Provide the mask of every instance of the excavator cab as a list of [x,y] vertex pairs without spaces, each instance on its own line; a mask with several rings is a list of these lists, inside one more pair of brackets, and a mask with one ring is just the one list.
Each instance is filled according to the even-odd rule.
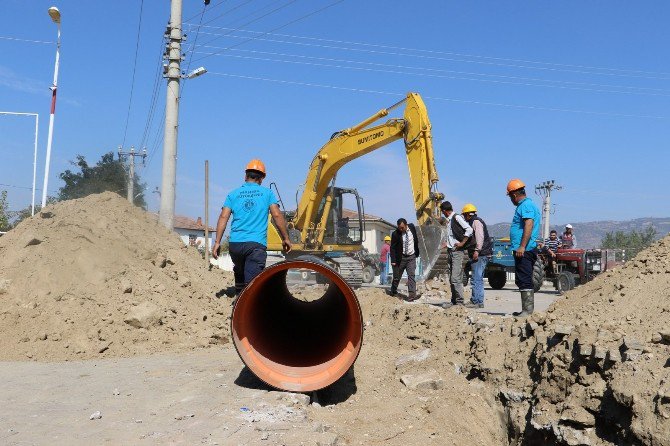
[[[328,208],[328,217],[325,222],[325,227],[323,241],[323,245],[350,245],[359,246],[363,243],[364,225],[362,216],[363,214],[363,201],[356,189],[333,187],[329,187],[323,199],[320,204],[317,221],[323,221],[323,213]],[[356,210],[348,209],[352,204],[355,205]]]

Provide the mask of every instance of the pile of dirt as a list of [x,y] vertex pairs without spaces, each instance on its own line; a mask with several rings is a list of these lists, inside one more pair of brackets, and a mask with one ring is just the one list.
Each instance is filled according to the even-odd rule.
[[364,344],[352,373],[329,388],[319,392],[319,402],[323,407],[313,409],[309,415],[313,419],[331,426],[345,444],[424,445],[443,445],[452,444],[496,446],[508,443],[503,406],[484,382],[468,379],[465,362],[470,351],[473,337],[476,332],[509,332],[510,321],[457,308],[446,311],[437,306],[418,303],[404,303],[387,295],[380,289],[366,288],[357,291],[364,318]]
[[511,444],[587,445],[618,444],[670,445],[670,235],[658,242],[618,269],[605,273],[586,285],[578,287],[554,303],[546,313],[536,313],[526,320],[516,322],[507,333],[500,336],[476,336],[473,340],[474,351],[469,360],[469,374],[493,385],[508,414]]
[[159,225],[153,216],[133,206],[116,194],[108,192],[80,199],[56,203],[47,210],[28,219],[0,238],[0,359],[51,361],[133,355],[190,349],[229,342],[230,299],[216,297],[234,283],[231,274],[216,270],[209,271],[197,249],[185,247],[176,234]]

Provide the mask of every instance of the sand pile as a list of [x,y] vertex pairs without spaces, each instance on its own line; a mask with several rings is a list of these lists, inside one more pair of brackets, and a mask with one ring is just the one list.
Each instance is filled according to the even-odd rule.
[[0,360],[61,360],[121,356],[189,349],[228,342],[230,301],[216,296],[233,283],[231,275],[218,270],[208,271],[196,249],[185,247],[178,237],[158,224],[150,215],[113,193],[105,193],[76,200],[57,203],[44,212],[22,222],[19,226],[0,238]]
[[510,422],[510,437],[514,444],[546,444],[585,445],[618,444],[670,445],[670,236],[661,240],[619,269],[602,275],[591,282],[568,293],[544,313],[535,313],[529,320],[517,322],[505,336],[474,337],[474,345],[482,354],[470,356],[470,373],[494,385],[506,407]]

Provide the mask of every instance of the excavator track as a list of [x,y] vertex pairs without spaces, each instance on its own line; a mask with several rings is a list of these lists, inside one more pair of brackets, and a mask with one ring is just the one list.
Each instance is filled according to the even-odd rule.
[[363,282],[363,268],[361,262],[358,260],[350,257],[346,257],[341,257],[333,258],[329,259],[336,264],[336,270],[352,288],[360,288]]

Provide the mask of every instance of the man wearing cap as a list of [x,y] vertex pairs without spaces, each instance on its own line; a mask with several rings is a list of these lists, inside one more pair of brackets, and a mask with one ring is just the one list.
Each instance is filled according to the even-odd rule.
[[384,236],[384,242],[381,249],[380,258],[380,267],[381,271],[380,276],[380,285],[386,285],[388,280],[387,273],[387,265],[390,249],[391,236]]
[[447,246],[449,254],[449,270],[451,293],[451,305],[465,305],[464,299],[463,280],[465,257],[466,253],[475,246],[475,241],[473,237],[473,229],[465,220],[462,216],[453,212],[453,207],[449,201],[443,201],[440,206],[440,210],[446,219],[447,233]]
[[573,226],[570,224],[566,224],[564,233],[561,235],[560,240],[563,248],[570,249],[577,247],[576,237],[574,235],[573,230]]
[[510,229],[510,236],[511,248],[514,254],[515,268],[515,282],[521,292],[522,312],[513,312],[513,316],[528,316],[534,311],[534,300],[533,271],[534,265],[537,258],[537,240],[539,235],[540,217],[540,211],[530,198],[526,196],[525,185],[520,179],[512,179],[507,186],[507,194],[516,208]]
[[247,284],[264,269],[267,256],[267,243],[268,213],[270,213],[275,224],[281,235],[283,248],[286,253],[292,249],[284,217],[279,208],[276,196],[270,189],[261,186],[262,182],[266,175],[265,167],[262,161],[255,159],[248,163],[245,170],[245,183],[228,194],[222,208],[217,225],[216,238],[212,253],[214,258],[218,258],[221,240],[229,219],[232,213],[232,220],[229,241],[229,253],[234,264],[235,289],[238,296]]
[[477,215],[477,209],[473,204],[469,203],[462,208],[462,214],[473,229],[475,244],[474,249],[469,253],[471,261],[472,281],[472,289],[471,306],[478,308],[484,308],[484,278],[486,267],[493,254],[493,247],[491,239],[489,235],[486,223]]

